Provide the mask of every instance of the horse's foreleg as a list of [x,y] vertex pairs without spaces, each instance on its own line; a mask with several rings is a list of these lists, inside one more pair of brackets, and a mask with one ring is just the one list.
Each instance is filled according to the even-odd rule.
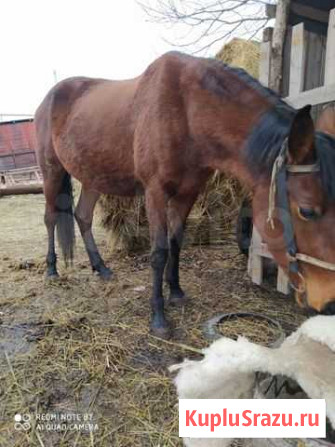
[[197,195],[195,192],[191,194],[183,195],[177,195],[172,198],[169,203],[168,217],[169,227],[169,258],[166,270],[166,280],[169,285],[170,289],[169,303],[176,305],[183,305],[186,300],[186,295],[180,286],[179,273],[179,261],[186,221],[188,215],[196,199]]
[[82,188],[79,200],[75,210],[75,215],[85,246],[93,271],[96,271],[101,278],[108,280],[111,278],[112,274],[111,270],[105,266],[104,262],[100,255],[93,236],[92,229],[93,215],[95,206],[100,194],[93,191],[87,191]]
[[164,192],[159,188],[154,188],[146,190],[146,204],[147,216],[149,221],[151,244],[151,265],[153,273],[153,285],[151,301],[152,317],[150,326],[153,333],[160,337],[167,338],[170,333],[169,325],[165,317],[164,310],[163,281],[164,271],[168,257],[167,225],[166,200]]

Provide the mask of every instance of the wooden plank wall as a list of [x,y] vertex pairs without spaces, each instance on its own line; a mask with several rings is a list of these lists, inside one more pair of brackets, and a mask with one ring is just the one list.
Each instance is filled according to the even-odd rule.
[[[326,36],[319,35],[305,30],[304,32],[305,36],[305,63],[304,76],[303,91],[313,89],[324,85],[326,51],[326,44],[327,40]],[[285,97],[289,96],[290,80],[291,53],[292,43],[292,26],[287,29],[284,48],[282,91],[282,96]]]
[[325,67],[326,48],[327,38],[326,36],[320,35],[310,32],[306,31],[306,54],[305,77],[304,90],[310,90],[324,85]]

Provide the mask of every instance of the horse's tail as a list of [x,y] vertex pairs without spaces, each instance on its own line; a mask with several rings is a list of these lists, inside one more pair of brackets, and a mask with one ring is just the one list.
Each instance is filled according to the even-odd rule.
[[72,265],[75,242],[75,232],[73,206],[73,191],[70,173],[65,172],[62,182],[61,187],[56,200],[57,218],[56,225],[58,241],[62,251],[65,264],[68,265],[69,261]]

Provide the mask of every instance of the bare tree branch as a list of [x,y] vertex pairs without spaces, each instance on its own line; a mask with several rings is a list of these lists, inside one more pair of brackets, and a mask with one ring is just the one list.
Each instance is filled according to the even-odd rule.
[[181,26],[188,29],[187,38],[176,39],[172,42],[166,41],[170,44],[176,47],[183,48],[189,47],[192,53],[200,53],[208,50],[220,41],[223,43],[234,35],[251,39],[256,38],[264,27],[267,26],[269,19],[266,14],[265,5],[269,3],[275,3],[275,0],[157,0],[137,0],[151,21],[176,27]]

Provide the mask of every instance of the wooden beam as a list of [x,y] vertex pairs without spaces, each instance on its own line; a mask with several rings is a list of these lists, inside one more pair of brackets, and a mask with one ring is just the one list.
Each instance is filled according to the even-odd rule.
[[317,8],[304,5],[301,3],[296,3],[293,1],[291,5],[290,10],[294,13],[300,16],[307,18],[311,20],[320,22],[324,23],[328,23],[328,17],[329,13],[327,11],[323,10]]
[[298,94],[303,91],[304,85],[305,64],[306,46],[306,34],[304,29],[304,25],[305,24],[301,23],[292,27],[292,41],[291,45],[290,66],[289,96],[294,96]]
[[271,56],[272,44],[271,40],[266,42],[262,42],[260,46],[260,51],[259,80],[264,86],[268,87],[269,85],[270,78]]
[[33,194],[39,194],[43,192],[43,188],[42,184],[38,183],[34,184],[22,184],[12,185],[5,188],[0,188],[0,197],[5,196],[12,195]]
[[329,85],[335,82],[335,8],[330,11],[329,19],[327,39],[326,53],[325,70],[325,85]]
[[311,90],[305,91],[297,95],[285,98],[285,100],[293,106],[293,107],[298,108],[302,107],[307,104],[316,105],[323,104],[329,102],[335,101],[335,81],[331,84],[327,85]]
[[279,93],[281,88],[283,59],[283,49],[285,36],[286,34],[287,22],[290,4],[290,0],[278,0],[276,12],[276,21],[273,35],[272,48],[271,66],[270,73],[270,87],[274,90]]

